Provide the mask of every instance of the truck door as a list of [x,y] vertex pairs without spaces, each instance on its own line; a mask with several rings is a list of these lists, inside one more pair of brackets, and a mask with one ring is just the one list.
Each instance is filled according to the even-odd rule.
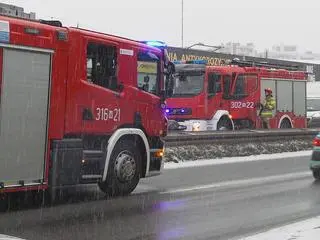
[[0,63],[2,69],[1,78],[0,127],[0,182],[6,187],[29,186],[39,184],[43,181],[44,176],[47,136],[49,95],[51,62],[51,53],[44,51],[42,52],[38,51],[9,48],[2,48],[0,52],[2,63]]
[[[82,50],[85,56],[82,60],[83,65],[85,65],[85,74],[80,81],[76,78],[73,84],[69,88],[69,100],[71,103],[68,107],[69,111],[66,127],[68,131],[73,132],[92,133],[104,135],[110,134],[123,123],[132,121],[134,109],[127,107],[130,96],[127,86],[130,81],[130,72],[132,60],[132,56],[124,55],[120,55],[120,49],[117,43],[103,39],[104,40],[88,39],[84,40],[84,47]],[[119,87],[120,83],[123,83],[125,94],[121,94]],[[71,63],[76,62],[72,58]]]
[[221,73],[215,72],[212,72],[208,73],[208,89],[207,112],[211,114],[210,115],[209,117],[212,118],[216,111],[221,108],[222,101],[221,103],[223,93],[222,88],[222,77]]
[[228,104],[230,100],[230,96],[232,95],[232,75],[230,74],[224,74],[222,80],[223,78],[222,83],[223,83],[222,85],[223,91],[221,103],[221,109],[224,109],[229,111],[230,113],[230,105]]
[[136,96],[138,97],[135,99],[136,103],[135,121],[142,125],[146,130],[148,134],[158,135],[162,128],[160,119],[163,117],[160,108],[160,103],[159,98],[161,87],[162,78],[161,73],[161,58],[154,52],[150,50],[145,50],[139,49],[137,53],[137,63],[136,67],[137,71],[136,78],[136,86],[138,89]]
[[256,108],[255,106],[259,95],[258,86],[258,78],[257,74],[249,73],[241,73],[237,74],[233,85],[233,91],[232,98],[230,101],[230,112],[234,120],[242,121],[240,125],[246,125],[246,127],[250,127],[256,121],[257,117]]

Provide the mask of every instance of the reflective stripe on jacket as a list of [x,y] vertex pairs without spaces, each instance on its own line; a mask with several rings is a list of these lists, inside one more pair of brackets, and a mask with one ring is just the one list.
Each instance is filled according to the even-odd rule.
[[270,118],[273,116],[273,110],[275,109],[276,103],[275,99],[271,96],[267,96],[265,101],[263,105],[264,105],[263,111],[261,113],[261,117]]

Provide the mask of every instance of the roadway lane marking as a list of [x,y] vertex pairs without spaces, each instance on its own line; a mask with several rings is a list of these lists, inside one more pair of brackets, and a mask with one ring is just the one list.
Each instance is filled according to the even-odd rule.
[[275,228],[274,228],[270,230],[246,237],[239,239],[240,240],[287,240],[291,239],[308,240],[317,240],[319,239],[320,231],[320,216],[318,217],[313,218],[303,221],[297,222],[283,226]]
[[139,183],[139,184],[136,189],[132,192],[133,196],[134,194],[138,194],[145,193],[154,192],[158,191],[158,188],[154,187],[151,185],[143,183]]
[[235,180],[210,184],[204,185],[198,185],[186,188],[168,189],[170,190],[163,191],[158,194],[161,194],[180,193],[194,191],[200,190],[204,190],[216,188],[225,188],[230,187],[247,186],[251,186],[268,183],[280,181],[285,181],[302,178],[309,177],[312,175],[310,171],[305,171],[303,172],[292,173],[281,175],[276,175],[258,178],[254,178],[241,180]]
[[165,163],[164,169],[176,169],[180,168],[197,167],[213,165],[219,165],[237,163],[260,161],[262,161],[280,159],[299,157],[305,157],[310,156],[311,158],[312,151],[308,150],[310,151],[288,152],[284,153],[268,154],[256,155],[240,157],[223,158],[217,159],[208,159],[189,161],[185,162],[175,163],[171,162]]

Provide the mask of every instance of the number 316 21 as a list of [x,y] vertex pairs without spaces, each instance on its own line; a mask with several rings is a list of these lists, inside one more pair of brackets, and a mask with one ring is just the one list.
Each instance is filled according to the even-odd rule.
[[111,110],[107,108],[96,108],[96,120],[101,120],[106,121],[110,120],[116,122],[120,121],[120,115],[121,111],[120,108],[116,108],[112,110]]

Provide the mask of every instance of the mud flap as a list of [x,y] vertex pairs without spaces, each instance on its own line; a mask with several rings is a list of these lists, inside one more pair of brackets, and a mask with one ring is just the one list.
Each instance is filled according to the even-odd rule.
[[61,192],[64,187],[78,185],[80,181],[80,177],[81,163],[83,156],[83,143],[81,139],[65,139],[61,140],[53,141],[52,145],[51,156],[51,168],[49,172],[49,191],[50,201],[53,202],[56,200],[57,194],[58,192],[62,193]]

